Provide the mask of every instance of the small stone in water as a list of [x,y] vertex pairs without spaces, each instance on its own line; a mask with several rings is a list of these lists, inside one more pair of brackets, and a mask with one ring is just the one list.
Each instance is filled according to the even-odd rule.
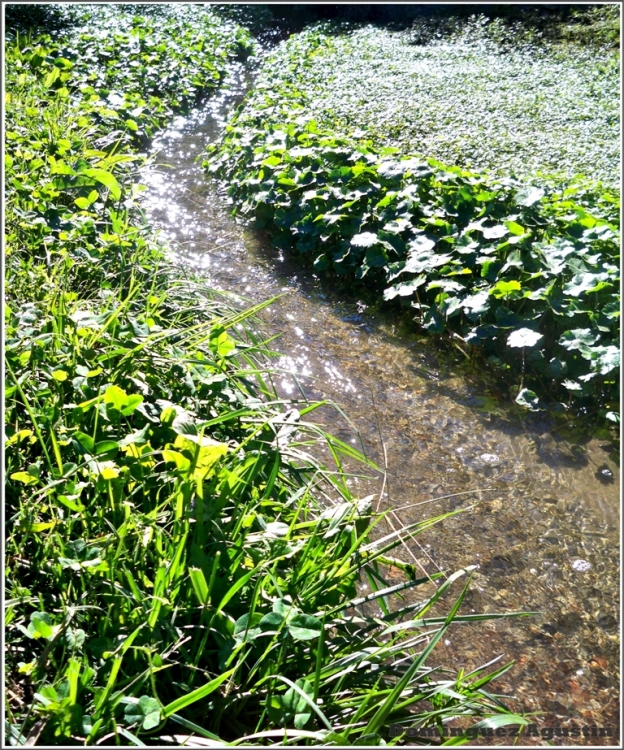
[[499,459],[498,455],[493,454],[485,453],[480,456],[481,460],[482,460],[487,463],[498,463]]
[[588,571],[591,567],[591,563],[581,559],[577,559],[572,564],[572,568],[580,572],[584,572]]
[[614,479],[614,474],[608,466],[604,465],[599,468],[596,474],[597,479],[604,484],[609,484],[613,483]]

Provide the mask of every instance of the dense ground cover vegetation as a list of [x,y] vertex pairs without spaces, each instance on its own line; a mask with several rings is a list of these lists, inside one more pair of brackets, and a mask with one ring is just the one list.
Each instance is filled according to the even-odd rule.
[[406,153],[419,153],[477,171],[492,170],[496,175],[535,179],[539,173],[555,173],[567,179],[580,172],[615,187],[619,184],[619,57],[612,49],[540,43],[539,33],[518,23],[510,27],[482,16],[471,21],[451,22],[443,37],[434,21],[422,22],[402,34],[371,27],[354,28],[348,33],[334,36],[307,59],[309,63],[299,81],[299,87],[309,98],[317,120],[334,124],[345,133],[362,127],[375,144],[396,146]]
[[[154,744],[176,732],[222,741],[380,744],[390,720],[444,726],[457,716],[483,718],[484,726],[523,722],[486,691],[495,671],[452,674],[427,666],[432,651],[453,621],[474,622],[483,616],[457,614],[465,588],[446,617],[431,611],[464,572],[432,579],[390,557],[402,534],[371,535],[383,518],[350,492],[341,462],[356,452],[305,420],[315,405],[280,402],[272,387],[266,347],[256,332],[251,311],[241,311],[166,265],[163,250],[153,243],[138,206],[137,149],[173,113],[187,110],[224,80],[229,59],[251,49],[248,34],[204,11],[173,8],[146,15],[98,7],[96,16],[80,8],[71,29],[41,37],[20,36],[7,41],[5,395],[7,536],[6,591],[7,741],[11,744]],[[419,603],[403,608],[391,596],[416,585],[424,589]],[[307,449],[320,439],[335,462],[332,470],[323,468]],[[354,607],[363,600],[380,605],[378,617],[360,617]],[[388,564],[405,572],[404,582],[392,584],[384,578]],[[365,575],[371,593],[359,599],[356,584]],[[441,519],[434,518],[403,531],[415,534]]]
[[[523,59],[527,49],[502,48],[491,32],[468,42],[464,36],[420,48],[403,36],[375,29],[331,24],[310,29],[284,43],[263,66],[256,87],[232,119],[219,145],[209,147],[208,167],[226,183],[243,216],[255,218],[280,247],[293,249],[320,271],[362,281],[390,300],[415,311],[415,320],[430,333],[450,332],[459,347],[482,351],[491,367],[510,383],[517,402],[531,410],[551,409],[614,421],[618,420],[619,314],[619,191],[569,171],[564,181],[540,180],[542,185],[446,165],[428,155],[429,144],[413,136],[425,121],[431,133],[457,133],[458,126],[495,172],[508,172],[535,147],[539,161],[527,161],[534,170],[559,136],[549,131],[541,151],[538,135],[544,127],[528,117],[527,102],[556,74],[569,82],[589,60],[580,52],[537,48],[531,63]],[[500,98],[480,97],[503,84],[488,77],[484,87],[482,55],[496,57],[496,69],[507,66],[508,79],[519,77],[513,92],[507,90],[508,104],[525,99],[518,112],[506,111],[504,126],[495,112],[485,117],[484,104],[504,111]],[[616,126],[617,64],[608,56],[594,81],[593,110],[604,105]],[[588,113],[579,159],[588,165],[603,147],[592,131],[603,116]],[[398,123],[409,132],[400,149],[392,145],[398,103],[404,113]],[[433,72],[429,63],[416,75],[427,55],[443,55],[433,84],[424,80]],[[501,136],[525,127],[526,143],[501,144]],[[608,171],[612,182],[617,145],[610,135]],[[471,78],[464,78],[457,56],[468,57]],[[457,87],[459,106],[449,98],[448,86]],[[485,135],[490,123],[495,125],[494,143]],[[483,26],[477,18],[470,27],[473,32]],[[421,154],[413,157],[408,150],[418,145]],[[526,67],[537,66],[527,80]],[[540,79],[539,66],[550,69]],[[573,72],[564,74],[568,61]]]

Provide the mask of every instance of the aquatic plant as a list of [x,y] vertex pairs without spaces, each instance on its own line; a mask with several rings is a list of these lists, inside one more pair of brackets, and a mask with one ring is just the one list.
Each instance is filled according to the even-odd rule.
[[[395,146],[403,153],[416,153],[478,172],[490,171],[498,178],[512,176],[535,183],[536,179],[551,182],[554,174],[565,183],[580,174],[616,189],[619,184],[620,158],[619,52],[612,49],[541,41],[516,28],[481,16],[470,19],[425,19],[408,31],[400,32],[353,24],[321,24],[295,36],[275,51],[272,64],[266,64],[261,78],[269,85],[291,84],[306,97],[308,112],[321,124],[347,135],[362,129],[374,146]],[[425,26],[429,33],[424,40],[417,36]]]
[[[172,19],[136,18],[121,11],[113,32],[99,5],[87,32],[77,24],[58,38],[16,38],[7,44],[7,185],[5,345],[6,595],[6,738],[10,745],[163,744],[177,730],[221,744],[293,742],[329,745],[384,742],[389,722],[445,727],[459,717],[478,717],[480,727],[527,723],[488,691],[488,683],[511,665],[454,674],[429,665],[433,649],[449,628],[497,616],[459,613],[466,586],[444,616],[433,610],[472,569],[430,576],[391,556],[405,533],[416,534],[453,514],[427,519],[394,533],[382,534],[383,514],[372,513],[369,500],[352,495],[342,463],[357,459],[364,470],[376,468],[351,448],[308,421],[317,404],[281,400],[273,389],[268,349],[252,316],[271,300],[244,311],[166,263],[163,247],[155,245],[140,209],[135,171],[144,162],[135,149],[171,112],[184,110],[219,83],[245,34],[204,14],[195,29],[192,16],[183,19],[173,59],[161,58],[159,47]],[[181,74],[156,90],[148,68],[176,70]],[[400,593],[416,586],[423,592],[418,603],[402,607]],[[203,36],[202,63],[191,72],[198,35]],[[333,464],[320,464],[317,445],[323,445]],[[358,610],[363,603],[380,608],[366,617]],[[390,581],[388,567],[402,573],[401,583]],[[367,580],[367,594],[356,590],[362,576]]]
[[[605,186],[580,179],[564,185],[531,185],[509,177],[499,179],[380,145],[365,130],[343,133],[341,122],[319,110],[318,101],[307,91],[309,71],[317,57],[327,63],[336,42],[325,26],[283,45],[276,58],[267,59],[255,89],[231,120],[218,144],[209,146],[206,167],[223,181],[237,205],[236,212],[269,232],[277,246],[295,251],[318,271],[363,281],[392,303],[411,309],[419,326],[433,334],[449,332],[460,347],[482,350],[490,366],[512,385],[515,402],[531,410],[551,409],[617,421],[619,350],[619,196]],[[367,60],[367,45],[357,54]],[[331,96],[340,98],[341,83]]]

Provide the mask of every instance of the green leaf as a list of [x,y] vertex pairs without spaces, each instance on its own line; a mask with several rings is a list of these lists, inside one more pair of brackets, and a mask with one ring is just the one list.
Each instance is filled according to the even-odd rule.
[[508,234],[509,234],[509,229],[504,225],[498,225],[482,229],[483,237],[486,239],[499,239]]
[[[284,703],[294,714],[294,726],[298,729],[303,729],[308,723],[312,717],[312,709],[309,702],[302,696],[292,688],[289,688],[284,697]],[[295,683],[308,697],[310,701],[314,702],[314,690],[311,680],[299,679]]]
[[489,295],[489,291],[479,291],[481,292],[465,297],[462,301],[462,308],[468,313],[474,315],[480,315],[489,310],[490,306]]
[[247,613],[236,620],[234,628],[234,636],[237,642],[246,642],[253,639],[262,632],[259,626],[262,617],[259,613],[255,613],[251,616]]
[[620,367],[620,351],[618,347],[611,345],[609,346],[595,346],[591,351],[592,370],[598,371],[602,376]]
[[38,482],[38,478],[33,476],[29,473],[24,471],[20,471],[11,474],[10,479],[17,481],[26,485],[30,485],[34,484]]
[[379,243],[379,241],[376,233],[368,232],[358,234],[354,235],[351,240],[351,245],[358,247],[369,248]]
[[113,451],[117,451],[119,448],[119,442],[112,440],[106,440],[98,442],[94,446],[94,455],[99,455],[107,453]]
[[567,379],[562,381],[562,385],[571,391],[582,391],[582,385],[578,382]]
[[83,174],[91,178],[102,184],[109,189],[110,193],[114,199],[118,200],[121,196],[121,188],[117,180],[112,173],[102,169],[94,168],[84,170]]
[[510,281],[499,281],[495,286],[491,288],[489,293],[496,298],[507,297],[511,295],[515,292],[521,292],[522,286],[517,280],[512,280]]
[[308,640],[318,638],[322,630],[322,624],[320,620],[313,616],[305,614],[296,614],[290,621],[288,625],[288,629],[292,637],[296,640]]
[[232,353],[236,348],[235,344],[225,330],[216,337],[210,337],[210,348],[214,351],[221,357],[225,357]]
[[133,394],[128,396],[126,402],[124,406],[121,410],[121,414],[124,416],[128,416],[132,414],[136,409],[144,400],[143,396],[139,394]]
[[507,345],[510,347],[517,348],[530,347],[534,346],[543,339],[543,336],[539,333],[531,329],[525,328],[520,328],[520,329],[513,331],[509,336],[507,340]]
[[92,455],[94,454],[95,442],[93,438],[89,435],[81,431],[77,431],[72,435],[73,439],[77,441],[84,450],[88,453]]
[[582,293],[595,292],[610,285],[608,281],[609,277],[606,273],[593,274],[591,273],[581,273],[574,276],[563,288],[564,293],[577,297]]
[[588,328],[581,329],[573,329],[564,333],[559,339],[558,343],[565,348],[569,350],[582,350],[592,346],[599,340],[600,334],[595,332]]
[[426,282],[427,278],[425,275],[420,275],[406,282],[397,284],[387,288],[384,292],[384,300],[390,300],[398,296],[411,296],[417,288],[421,286]]
[[527,230],[521,225],[514,221],[505,221],[506,226],[512,235],[520,236],[525,234]]
[[127,395],[124,390],[117,386],[111,385],[106,390],[104,394],[104,400],[107,407],[111,407],[120,412],[127,403]]
[[205,606],[209,600],[209,589],[203,572],[200,568],[190,567],[189,570],[189,574],[194,591],[201,606]]
[[384,267],[387,263],[389,259],[385,250],[382,246],[378,245],[377,246],[368,248],[365,255],[366,261],[369,267]]
[[331,265],[331,261],[327,254],[323,253],[317,257],[314,261],[314,269],[317,271],[323,271],[328,269]]
[[263,630],[277,630],[281,627],[285,620],[285,616],[281,613],[277,612],[271,612],[264,616],[263,616],[259,623],[259,627]]
[[86,634],[84,630],[79,628],[68,628],[64,634],[66,645],[72,650],[81,650],[86,640]]
[[530,207],[539,201],[545,195],[545,191],[542,188],[531,187],[517,192],[517,199],[519,204],[526,207]]
[[539,399],[535,392],[526,388],[522,388],[515,400],[516,403],[532,411],[538,411],[542,410],[540,406]]
[[29,636],[35,639],[42,638],[50,639],[55,634],[52,626],[53,622],[52,616],[45,612],[33,612],[30,617],[30,623],[27,629]]
[[184,475],[189,472],[191,465],[190,460],[181,453],[173,450],[166,449],[162,451],[163,460],[167,462],[171,462],[175,463],[177,470]]
[[138,724],[141,729],[147,731],[157,726],[161,720],[161,708],[159,703],[153,698],[144,694],[137,703],[131,703],[126,705],[124,713],[126,721],[132,724]]
[[567,363],[557,358],[551,358],[546,368],[546,374],[553,378],[558,379],[562,377],[567,371]]
[[57,67],[53,67],[51,71],[47,75],[45,78],[44,84],[46,88],[51,87],[56,81],[59,77],[60,71]]
[[170,703],[163,709],[164,716],[169,717],[173,714],[204,698],[214,691],[238,669],[238,664],[237,666],[220,675],[203,686],[191,692],[184,695]]
[[525,726],[529,724],[529,722],[526,718],[516,714],[496,714],[482,720],[472,727],[476,729],[496,728],[509,725],[521,725]]
[[432,250],[435,246],[435,241],[427,237],[425,233],[420,233],[409,243],[409,247],[412,254],[418,254],[422,252],[426,253]]
[[601,313],[608,319],[613,320],[617,320],[620,316],[620,306],[619,301],[614,301],[608,303],[602,307]]
[[54,528],[57,522],[55,520],[50,522],[41,522],[37,523],[35,522],[30,524],[28,528],[31,532],[38,533]]

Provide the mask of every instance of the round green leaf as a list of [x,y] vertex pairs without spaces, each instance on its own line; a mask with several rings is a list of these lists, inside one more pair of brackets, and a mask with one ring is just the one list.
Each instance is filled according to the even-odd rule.
[[539,333],[531,329],[525,328],[521,328],[512,332],[508,338],[507,343],[509,347],[518,348],[531,347],[535,345],[543,339],[543,336]]
[[310,640],[318,637],[322,630],[322,624],[319,619],[310,615],[302,614],[297,614],[290,621],[288,628],[291,635],[295,640]]

